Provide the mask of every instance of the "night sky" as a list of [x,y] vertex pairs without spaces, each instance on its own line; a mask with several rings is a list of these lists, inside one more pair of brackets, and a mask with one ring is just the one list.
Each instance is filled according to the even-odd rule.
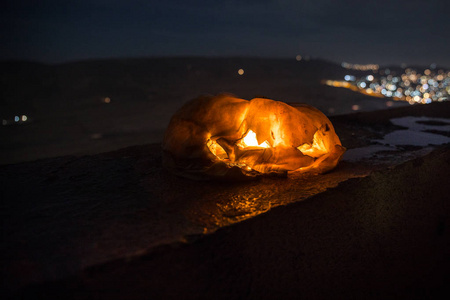
[[94,1],[82,0],[78,1],[64,0],[8,1],[1,3],[1,46],[0,59],[21,59],[52,63],[95,58],[163,56],[238,56],[295,58],[298,54],[340,62],[344,61],[352,63],[405,64],[429,65],[433,63],[450,68],[450,1],[442,0],[416,1],[412,0],[396,1],[355,1],[317,0],[312,1],[276,0],[191,1],[185,0],[141,1],[102,0]]

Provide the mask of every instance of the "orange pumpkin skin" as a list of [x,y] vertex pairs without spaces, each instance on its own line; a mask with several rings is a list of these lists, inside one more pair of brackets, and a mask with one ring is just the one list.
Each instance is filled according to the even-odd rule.
[[[249,101],[225,94],[215,96],[202,96],[188,102],[175,113],[170,122],[163,139],[163,163],[165,167],[182,176],[199,179],[218,178],[244,178],[270,173],[303,172],[323,173],[331,170],[336,166],[345,151],[328,118],[318,110],[306,104],[292,106],[285,103],[263,98],[256,98]],[[246,145],[245,140],[251,140],[247,136],[253,137],[253,145]]]

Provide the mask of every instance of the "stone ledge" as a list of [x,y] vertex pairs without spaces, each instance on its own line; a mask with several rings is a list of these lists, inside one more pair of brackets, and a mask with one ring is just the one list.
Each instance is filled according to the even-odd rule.
[[28,288],[19,296],[60,296],[79,299],[97,298],[102,299],[162,299],[171,298],[196,299],[294,299],[300,296],[309,299],[423,299],[441,296],[441,292],[448,294],[450,270],[450,233],[447,228],[450,221],[449,184],[450,150],[445,148],[388,170],[375,172],[368,177],[349,180],[337,187],[317,195],[305,201],[278,207],[266,213],[237,224],[220,229],[213,234],[194,241],[162,248],[152,253],[129,259],[120,259],[97,267],[89,268],[66,280]]
[[[286,179],[266,178],[252,183],[236,184],[195,182],[175,177],[161,168],[159,145],[144,145],[92,156],[56,158],[0,167],[0,179],[3,183],[2,192],[3,234],[2,239],[3,289],[17,296],[47,295],[70,292],[76,298],[89,298],[94,295],[104,298],[111,296],[127,299],[146,295],[188,297],[247,296],[251,298],[274,295],[332,296],[334,291],[340,291],[343,297],[355,295],[371,298],[396,296],[394,286],[399,286],[399,294],[420,298],[419,288],[433,293],[448,277],[443,268],[449,266],[443,255],[447,253],[449,238],[447,229],[449,209],[445,201],[448,195],[449,145],[432,152],[432,148],[404,147],[378,157],[357,162],[343,161],[333,172],[320,176],[291,176]],[[439,103],[425,106],[422,114],[419,106],[379,112],[336,117],[333,122],[345,146],[352,148],[370,146],[372,141],[398,128],[389,122],[389,118],[420,115],[444,117],[450,103]],[[392,264],[398,278],[388,274]]]

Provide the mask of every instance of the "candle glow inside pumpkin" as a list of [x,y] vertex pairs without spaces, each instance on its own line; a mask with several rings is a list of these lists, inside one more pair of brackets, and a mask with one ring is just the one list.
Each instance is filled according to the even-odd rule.
[[165,166],[183,176],[197,178],[240,176],[252,176],[269,173],[302,172],[324,173],[334,168],[345,151],[338,138],[330,121],[319,110],[307,105],[292,106],[282,102],[261,98],[255,98],[250,101],[227,95],[200,97],[185,104],[173,117],[166,132],[163,144]]

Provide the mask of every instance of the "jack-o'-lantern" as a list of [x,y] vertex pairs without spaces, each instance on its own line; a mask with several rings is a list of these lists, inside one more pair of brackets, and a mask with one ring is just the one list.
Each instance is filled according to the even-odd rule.
[[201,179],[216,178],[246,178],[264,174],[294,172],[303,172],[324,173],[335,167],[345,151],[328,118],[318,110],[308,105],[303,104],[292,106],[285,103],[263,98],[256,98],[249,101],[225,94],[215,96],[203,96],[190,101],[177,111],[172,118],[166,131],[163,143],[163,164],[176,173],[185,177]]

